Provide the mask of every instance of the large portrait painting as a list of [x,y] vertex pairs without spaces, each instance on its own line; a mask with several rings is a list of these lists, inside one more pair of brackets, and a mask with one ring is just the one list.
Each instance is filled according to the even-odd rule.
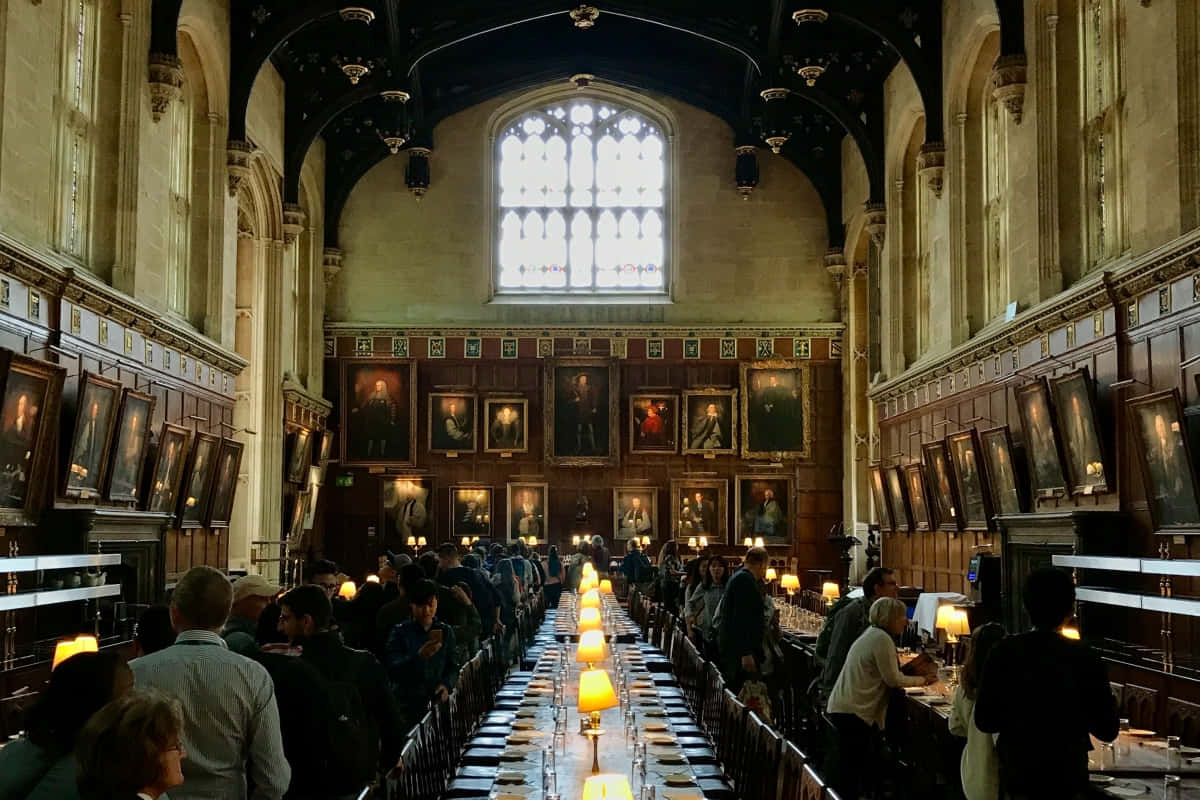
[[792,458],[805,459],[810,456],[810,370],[808,365],[784,361],[769,361],[741,364],[741,449],[743,458]]
[[657,525],[658,521],[657,506],[657,489],[653,487],[618,487],[613,489],[613,501],[615,538],[622,541],[649,536],[653,541],[657,539]]
[[467,393],[430,393],[428,398],[429,410],[429,452],[436,454],[474,453],[476,449],[476,395]]
[[631,394],[629,398],[630,426],[630,452],[634,454],[676,453],[679,424],[679,399],[678,395],[662,394]]
[[350,466],[412,465],[415,461],[416,395],[416,362],[385,360],[348,360],[342,362],[342,464]]
[[98,496],[103,486],[108,462],[107,457],[120,403],[121,386],[117,383],[84,371],[80,378],[76,399],[75,420],[67,462],[68,466],[64,494],[69,497],[81,497]]
[[896,530],[903,532],[911,532],[914,528],[906,484],[901,467],[882,468],[889,501],[893,515],[893,520]]
[[710,389],[685,390],[683,397],[683,454],[720,455],[737,455],[737,443],[735,426],[737,393],[735,389]]
[[518,538],[527,539],[531,536],[540,541],[546,538],[546,515],[548,496],[548,484],[544,483],[512,482],[507,485],[507,540],[511,542]]
[[883,472],[885,468],[880,465],[871,465],[868,472],[873,502],[876,510],[876,515],[881,531],[888,532],[895,530],[892,513]]
[[184,470],[185,479],[181,487],[178,513],[180,529],[203,528],[211,499],[212,479],[215,467],[220,440],[217,436],[204,433],[196,433]]
[[0,507],[23,510],[28,515],[36,512],[44,497],[43,485],[53,464],[54,456],[52,438],[57,429],[55,421],[60,401],[65,370],[55,365],[5,350],[2,360],[5,364],[3,394],[0,398]]
[[156,454],[148,492],[146,510],[161,513],[172,513],[175,508],[180,484],[186,464],[186,450],[189,434],[188,429],[169,423],[164,423],[159,436]]
[[153,396],[124,389],[122,398],[109,474],[107,498],[113,501],[138,502],[144,468],[146,447],[149,440],[149,427],[155,403]]
[[1197,484],[1179,396],[1176,389],[1135,398],[1127,403],[1130,433],[1143,479],[1147,502],[1156,531],[1169,534],[1190,532],[1200,528],[1200,504],[1197,493]]
[[989,479],[993,508],[996,514],[1005,515],[1021,513],[1023,508],[1021,485],[1018,481],[1012,443],[1008,426],[1002,426],[982,432],[981,437],[982,450]]
[[959,502],[961,526],[966,529],[977,530],[989,530],[992,513],[986,471],[980,454],[981,448],[977,431],[973,428],[948,435],[947,442],[953,467],[956,492]]
[[381,527],[384,533],[383,540],[386,549],[399,553],[403,547],[411,547],[424,537],[428,545],[436,542],[436,533],[433,478],[428,476],[401,476],[382,480],[381,499]]
[[285,467],[285,480],[294,483],[304,483],[308,476],[308,468],[311,464],[312,457],[313,432],[305,428],[301,428],[289,434],[289,442],[288,455]]
[[724,480],[700,479],[672,479],[671,484],[671,527],[674,538],[686,541],[690,537],[708,536],[710,544],[728,543],[728,482]]
[[1088,495],[1107,492],[1109,488],[1101,435],[1096,413],[1095,386],[1086,367],[1051,379],[1049,383],[1062,440],[1062,451],[1071,494]]
[[739,475],[737,479],[738,487],[738,502],[739,538],[762,538],[766,544],[783,545],[790,544],[792,478],[765,475]]
[[485,427],[484,453],[523,453],[528,451],[527,425],[528,417],[528,400],[524,398],[502,397],[485,397],[483,403],[483,416]]
[[960,529],[960,517],[957,498],[948,453],[944,442],[938,441],[922,444],[922,451],[926,474],[929,483],[928,490],[932,500],[938,530],[956,531]]
[[1045,378],[1040,378],[1019,388],[1015,392],[1025,442],[1030,481],[1035,498],[1063,496],[1066,492],[1066,485],[1062,463],[1062,456],[1056,434],[1052,407]]
[[545,393],[545,438],[546,460],[554,466],[614,466],[618,464],[620,451],[618,425],[619,370],[614,361],[595,358],[570,358],[547,362]]
[[455,485],[450,488],[450,510],[453,536],[456,541],[461,537],[492,539],[492,487],[475,485]]
[[903,470],[914,526],[917,531],[929,531],[935,527],[932,517],[927,497],[927,487],[924,466],[919,463],[913,463],[905,466]]
[[214,528],[228,527],[231,519],[243,449],[243,445],[239,442],[229,439],[222,439],[217,455],[217,462],[214,475],[207,527]]

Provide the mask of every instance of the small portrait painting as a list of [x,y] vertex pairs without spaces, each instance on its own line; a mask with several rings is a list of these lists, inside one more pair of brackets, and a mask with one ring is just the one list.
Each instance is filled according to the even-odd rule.
[[929,531],[935,527],[931,518],[927,497],[925,474],[923,465],[919,463],[907,464],[903,469],[907,492],[914,525],[917,531]]
[[1005,515],[1021,513],[1023,509],[1021,489],[1016,474],[1016,463],[1013,457],[1013,448],[1008,426],[1003,426],[982,432],[981,437],[982,450],[988,475],[993,508],[996,514]]
[[1050,379],[1049,383],[1062,440],[1062,452],[1072,494],[1089,495],[1108,491],[1108,481],[1099,424],[1096,415],[1095,388],[1087,367]]
[[342,460],[345,465],[409,465],[414,463],[415,405],[415,362],[372,360],[364,361],[348,360],[342,362]]
[[294,552],[300,549],[302,543],[304,527],[304,521],[308,513],[311,498],[309,492],[296,492],[293,496],[285,519],[287,547],[289,552]]
[[630,417],[630,452],[635,454],[644,453],[675,453],[677,448],[678,416],[679,399],[677,395],[647,394],[633,394],[629,397]]
[[155,403],[155,397],[124,389],[109,474],[109,485],[107,496],[109,500],[133,502],[138,500],[143,472],[145,451],[149,438],[149,427]]
[[318,452],[318,462],[323,464],[332,458],[332,452],[335,436],[334,431],[326,430],[320,434],[320,442]]
[[808,458],[810,435],[808,427],[810,376],[808,364],[796,365],[790,362],[758,362],[741,365],[741,449],[743,458]]
[[1015,394],[1025,442],[1031,484],[1035,497],[1052,497],[1065,495],[1066,491],[1062,460],[1055,428],[1048,388],[1044,379],[1040,378],[1017,389]]
[[886,467],[882,469],[890,506],[893,514],[893,520],[896,530],[903,532],[910,532],[914,529],[907,490],[907,485],[900,467]]
[[545,435],[547,461],[553,465],[568,466],[597,466],[614,465],[619,462],[616,398],[619,392],[619,373],[615,362],[593,358],[570,358],[556,361],[547,368]]
[[208,528],[229,527],[237,488],[240,464],[243,448],[241,443],[228,439],[222,439],[218,454],[212,490],[212,497],[209,507],[209,515]]
[[212,480],[220,438],[209,434],[196,433],[184,471],[185,479],[181,488],[178,514],[180,527],[186,529],[203,527],[211,497]]
[[523,453],[528,451],[527,427],[528,411],[528,400],[524,398],[489,398],[484,399],[483,413],[486,422],[484,452],[490,453],[501,452],[514,453],[518,452]]
[[873,503],[875,507],[876,517],[882,531],[889,532],[895,530],[887,488],[883,472],[886,468],[880,465],[874,465],[869,468],[868,475]]
[[691,537],[707,536],[711,544],[723,544],[728,542],[727,505],[728,483],[724,480],[672,479],[671,484],[671,496],[672,530],[674,538],[685,540]]
[[515,482],[507,485],[507,518],[508,524],[507,537],[508,541],[514,541],[518,538],[527,539],[531,536],[540,541],[546,537],[546,513],[548,494],[548,483],[533,483]]
[[702,389],[684,391],[684,415],[683,454],[732,455],[737,453],[737,440],[735,436],[735,427],[737,391],[732,389]]
[[986,530],[990,527],[991,507],[986,471],[980,453],[981,449],[977,430],[971,429],[951,434],[947,439],[954,474],[956,493],[959,500],[960,515],[962,527],[974,530]]
[[312,444],[313,432],[303,427],[289,434],[289,444],[288,455],[285,468],[285,477],[288,482],[301,483],[306,480],[308,469],[311,463]]
[[404,547],[419,546],[419,540],[424,537],[427,543],[436,543],[436,535],[433,478],[424,476],[402,476],[394,478],[387,478],[382,481],[381,499],[382,509],[381,527],[384,532],[383,540],[386,548],[398,552]]
[[453,453],[473,453],[476,449],[476,398],[474,394],[460,393],[430,393],[428,398],[429,408],[429,452],[438,454]]
[[743,476],[738,476],[738,499],[739,537],[762,538],[766,544],[786,544],[790,543],[791,479],[772,476]]
[[1197,496],[1197,483],[1186,433],[1181,404],[1176,390],[1143,396],[1128,402],[1130,433],[1142,475],[1146,499],[1156,531],[1167,533],[1175,533],[1200,526],[1200,503]]
[[46,432],[53,424],[54,409],[59,400],[65,369],[28,357],[7,353],[8,366],[0,408],[0,507],[31,510],[42,492],[30,492],[30,480],[53,463],[53,455],[46,447]]
[[649,536],[653,539],[657,539],[657,489],[653,487],[619,487],[613,489],[613,499],[615,539],[622,540],[639,539],[643,536]]
[[949,457],[944,442],[938,441],[922,444],[922,452],[926,473],[929,483],[928,490],[933,503],[938,530],[956,531],[960,529],[960,517]]
[[181,479],[184,473],[186,450],[189,434],[188,429],[165,422],[158,439],[157,450],[149,490],[146,511],[162,513],[171,513],[175,508]]
[[115,425],[120,398],[120,385],[86,372],[81,375],[77,394],[75,422],[68,459],[66,495],[72,498],[87,495],[96,496],[102,488],[106,469],[108,448]]
[[492,490],[491,486],[471,486],[457,485],[450,488],[450,508],[453,536],[456,541],[461,537],[492,539],[492,522],[491,518]]

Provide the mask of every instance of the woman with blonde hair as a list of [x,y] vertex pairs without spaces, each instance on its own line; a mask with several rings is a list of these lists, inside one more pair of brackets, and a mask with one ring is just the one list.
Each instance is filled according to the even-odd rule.
[[76,747],[78,769],[77,784],[83,800],[156,800],[170,789],[183,784],[182,761],[187,755],[182,744],[183,718],[181,706],[176,700],[153,690],[137,690],[111,702],[93,715],[80,734]]

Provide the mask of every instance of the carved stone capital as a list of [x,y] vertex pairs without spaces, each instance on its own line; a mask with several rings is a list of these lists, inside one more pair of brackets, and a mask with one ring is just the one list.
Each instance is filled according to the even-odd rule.
[[571,10],[569,13],[575,27],[584,30],[592,28],[595,24],[600,12],[595,6],[581,5],[576,8]]
[[251,169],[250,164],[254,150],[253,145],[247,141],[237,140],[230,140],[227,144],[227,163],[229,196],[235,198],[242,183],[249,177]]
[[337,248],[327,247],[323,253],[323,269],[324,283],[327,290],[344,266],[344,251]]
[[288,204],[283,205],[283,226],[285,247],[294,243],[299,236],[304,230],[307,217],[303,208],[296,204]]
[[149,57],[148,70],[148,78],[150,90],[152,119],[156,124],[167,111],[171,102],[181,97],[184,78],[183,65],[181,59],[173,55],[161,53],[151,53]]
[[1027,60],[1024,54],[1001,55],[995,62],[992,73],[993,99],[1003,103],[1013,118],[1014,122],[1019,125],[1022,119],[1023,107],[1027,78]]
[[886,206],[882,203],[867,203],[864,207],[866,220],[865,227],[872,240],[881,250],[885,241],[887,219]]
[[918,165],[919,173],[937,198],[941,198],[943,192],[946,150],[944,142],[927,142],[921,146],[918,158]]
[[840,289],[846,272],[846,261],[844,253],[841,248],[831,248],[826,251],[823,261],[827,272],[834,281],[836,286]]

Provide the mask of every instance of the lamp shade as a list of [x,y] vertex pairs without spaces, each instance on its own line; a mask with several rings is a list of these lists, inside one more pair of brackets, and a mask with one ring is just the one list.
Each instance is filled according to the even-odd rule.
[[631,788],[626,778],[620,775],[612,775],[602,774],[589,777],[585,779],[582,800],[632,800]]
[[581,609],[586,609],[593,608],[597,609],[601,608],[600,595],[598,589],[592,588],[583,594],[581,598],[580,605]]
[[73,639],[57,641],[52,662],[52,670],[64,661],[79,653],[86,652],[98,652],[98,642],[94,636],[83,634]]
[[952,623],[955,609],[952,605],[940,605],[937,610],[935,625],[936,628],[946,631],[949,635],[949,628]]
[[793,592],[799,589],[800,585],[799,579],[797,575],[784,573],[780,580],[780,584],[783,589],[789,592]]
[[584,670],[580,675],[578,701],[578,712],[583,713],[597,712],[618,706],[618,700],[607,672],[601,669]]
[[581,579],[578,591],[580,597],[581,597],[591,590],[596,588],[596,583],[594,579],[586,576]]
[[705,536],[701,536],[699,539],[699,544],[700,548],[707,548],[709,543],[708,542],[708,538]]
[[769,582],[776,580],[778,576],[776,571],[774,567],[769,567],[766,571],[765,579]]
[[347,600],[353,600],[357,593],[356,586],[353,581],[344,581],[339,589],[338,596]]
[[580,634],[593,630],[598,631],[602,630],[602,622],[599,609],[595,608],[586,608],[581,610],[577,629]]
[[649,546],[651,542],[650,537],[648,536],[643,536],[641,542],[643,546]]
[[460,542],[461,546],[466,547],[470,545],[471,541],[469,537],[463,536]]
[[596,574],[596,569],[591,562],[585,562],[583,567],[582,574],[584,578],[590,577],[594,577]]
[[606,656],[606,645],[603,632],[599,630],[589,630],[580,635],[576,658],[576,663],[582,663],[593,664],[604,660]]
[[698,541],[696,537],[689,537],[687,544],[688,547],[694,549],[698,547]]
[[754,546],[754,542],[752,538],[746,537],[743,542],[743,545],[748,548]]
[[417,544],[420,547],[425,547],[427,543],[426,537],[420,536],[422,537],[418,537]]
[[949,636],[966,636],[970,635],[970,625],[966,610],[956,608],[949,621],[946,631]]
[[828,599],[836,599],[840,597],[840,590],[838,584],[831,582],[824,582],[822,588],[822,596]]
[[574,546],[578,546],[580,544],[581,540],[580,536],[576,535],[572,537],[572,543]]
[[76,637],[75,641],[78,654],[79,653],[94,652],[98,652],[98,642],[95,636],[87,634],[83,634]]
[[601,594],[613,594],[613,587],[610,579],[601,579],[599,586],[599,590]]
[[1060,634],[1067,639],[1078,640],[1081,638],[1080,633],[1077,628],[1065,626],[1060,629]]
[[381,583],[379,576],[374,574],[366,575],[366,583],[374,583],[378,584]]
[[755,537],[753,541],[753,546],[761,548],[765,546],[764,537]]
[[417,538],[414,536],[409,536],[406,542],[408,547],[417,547]]

